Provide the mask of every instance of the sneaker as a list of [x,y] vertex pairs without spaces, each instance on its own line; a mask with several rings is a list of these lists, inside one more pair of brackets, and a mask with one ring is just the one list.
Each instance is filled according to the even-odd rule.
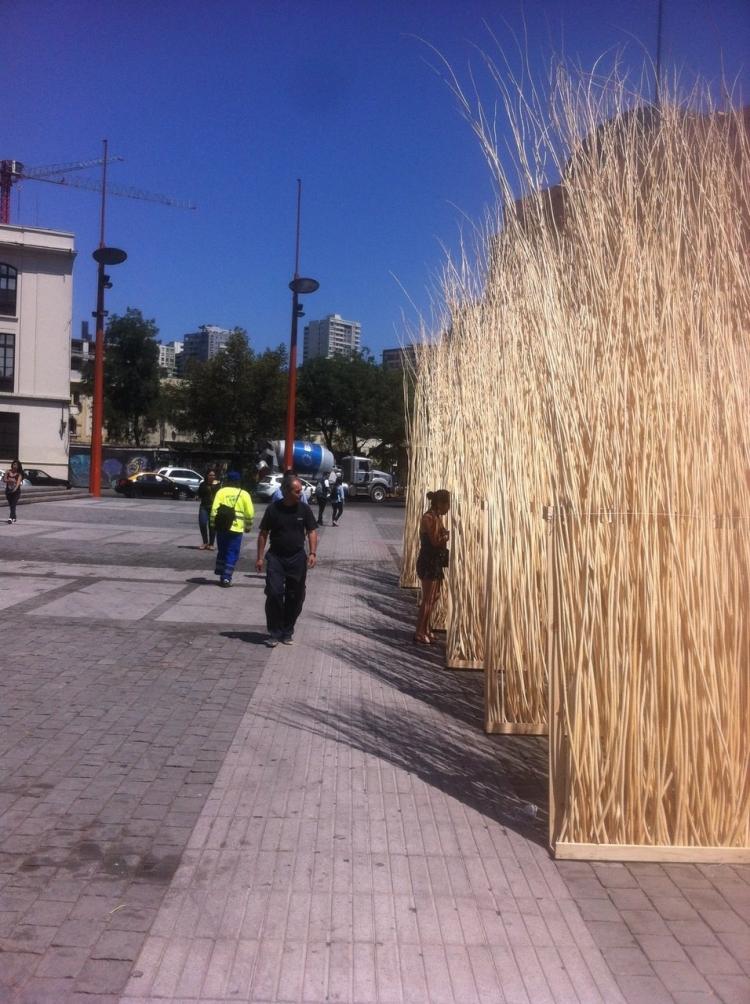
[[279,638],[270,634],[266,641],[266,646],[270,648],[274,648],[278,646],[279,642]]
[[220,586],[225,587],[229,587],[231,584],[231,580],[226,578],[221,578],[220,581]]
[[334,527],[335,527],[339,524],[338,523],[334,521],[331,525]]
[[7,520],[7,524],[11,524],[15,521],[11,518],[8,518]]
[[289,646],[294,645],[293,635],[286,635],[281,638],[282,644]]
[[17,522],[16,517],[13,517],[11,521],[14,525]]

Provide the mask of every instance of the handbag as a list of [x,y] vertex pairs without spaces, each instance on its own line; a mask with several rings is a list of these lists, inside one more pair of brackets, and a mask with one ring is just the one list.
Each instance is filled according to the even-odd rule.
[[233,506],[223,502],[218,506],[214,521],[215,530],[222,532],[228,532],[231,528],[236,518],[236,510],[235,508],[241,494],[242,488],[236,497]]
[[445,568],[449,566],[449,559],[450,553],[448,548],[444,547],[438,550],[438,562],[440,567]]

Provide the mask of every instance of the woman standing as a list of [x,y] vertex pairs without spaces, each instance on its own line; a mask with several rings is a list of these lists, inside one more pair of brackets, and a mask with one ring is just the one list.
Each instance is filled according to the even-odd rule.
[[213,549],[215,537],[215,528],[210,522],[210,514],[215,496],[221,485],[217,478],[215,469],[211,469],[207,473],[205,478],[198,487],[199,507],[198,519],[201,536],[203,542],[199,549]]
[[443,525],[442,518],[450,510],[450,493],[443,488],[434,492],[427,492],[430,508],[423,514],[420,525],[420,549],[417,559],[417,574],[421,581],[422,595],[414,641],[419,644],[431,644],[433,639],[430,629],[432,611],[438,595],[448,561],[447,542],[449,538],[449,532]]
[[332,525],[336,527],[343,513],[344,505],[344,488],[342,480],[337,483],[333,488],[332,507]]
[[5,491],[10,513],[7,524],[16,524],[16,509],[21,493],[21,487],[23,479],[23,470],[19,459],[12,461],[10,469],[3,474],[3,479],[5,486]]

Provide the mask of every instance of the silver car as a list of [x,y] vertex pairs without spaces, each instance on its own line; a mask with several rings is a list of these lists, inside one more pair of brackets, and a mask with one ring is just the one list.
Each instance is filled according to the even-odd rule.
[[[264,477],[260,480],[255,489],[255,493],[258,498],[264,500],[270,500],[277,490],[281,487],[281,483],[283,475],[279,474],[272,474]],[[314,491],[314,486],[304,478],[299,478],[302,485],[304,499],[309,502]]]
[[161,467],[156,473],[167,477],[178,484],[186,486],[194,492],[197,492],[198,487],[204,480],[202,476],[195,471],[191,469],[175,467]]

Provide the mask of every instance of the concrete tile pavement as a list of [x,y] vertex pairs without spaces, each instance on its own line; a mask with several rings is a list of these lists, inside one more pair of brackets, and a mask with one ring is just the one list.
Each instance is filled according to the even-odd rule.
[[[0,615],[18,668],[5,676],[0,758],[5,778],[0,799],[0,985],[21,1004],[96,1000],[132,1004],[160,1001],[538,1001],[619,1002],[748,1000],[748,870],[552,862],[545,851],[546,750],[541,739],[487,737],[480,732],[481,677],[444,671],[437,652],[413,649],[413,597],[398,590],[394,556],[401,538],[401,511],[349,506],[339,528],[325,528],[294,648],[262,649],[262,583],[242,574],[229,592],[210,587],[210,557],[193,554],[187,509],[175,506],[136,510],[101,502],[101,566],[80,534],[63,532],[91,503],[55,507],[50,542],[38,528],[3,570],[22,581],[57,581],[61,594],[28,591]],[[54,613],[93,585],[107,597],[91,622]],[[113,548],[126,537],[140,564],[112,562]],[[148,555],[132,545],[147,530]]]

